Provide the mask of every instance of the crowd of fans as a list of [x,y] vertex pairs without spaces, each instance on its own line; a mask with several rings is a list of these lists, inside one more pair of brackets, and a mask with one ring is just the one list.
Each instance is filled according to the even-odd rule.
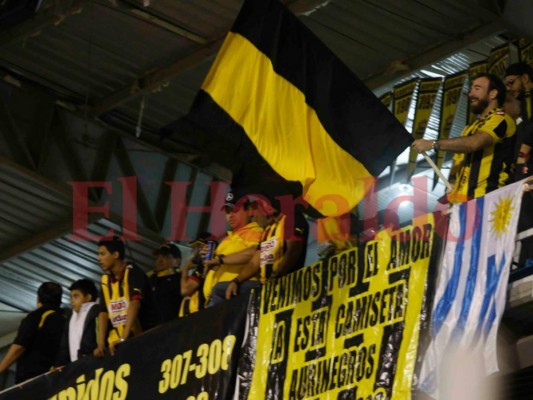
[[520,81],[532,83],[533,69],[527,64],[520,63],[511,65],[507,70],[504,82],[493,74],[483,73],[473,79],[468,95],[470,111],[479,117],[464,128],[460,137],[434,140],[419,139],[413,142],[413,148],[420,153],[432,150],[454,152],[453,164],[449,177],[452,187],[447,194],[447,200],[452,203],[459,203],[482,196],[513,181],[517,181],[529,176],[528,162],[533,138],[533,125],[531,125],[531,111],[529,86],[522,85],[520,90],[506,90]]
[[230,231],[219,243],[210,233],[203,233],[190,243],[191,255],[186,262],[182,262],[182,252],[175,242],[166,242],[152,252],[155,258],[153,269],[148,275],[142,269],[125,259],[125,244],[119,237],[105,238],[98,242],[97,259],[103,272],[100,283],[100,296],[95,283],[87,279],[80,279],[70,286],[71,311],[67,314],[60,308],[63,290],[59,284],[52,282],[42,283],[37,292],[37,308],[21,321],[15,340],[0,364],[0,374],[16,362],[15,382],[19,383],[85,357],[102,357],[107,354],[114,355],[121,343],[153,327],[225,301],[233,296],[249,292],[275,276],[281,276],[304,266],[308,229],[307,220],[300,214],[290,217],[280,212],[275,199],[263,196],[235,198],[230,191],[223,206]]
[[[223,207],[230,230],[220,243],[206,231],[190,243],[191,257],[184,263],[179,245],[167,241],[154,251],[155,261],[150,277],[140,268],[125,259],[125,243],[116,236],[98,241],[98,262],[103,272],[98,292],[95,282],[82,278],[69,286],[72,310],[68,318],[61,309],[62,287],[56,283],[46,282],[38,288],[36,309],[23,319],[13,343],[0,363],[0,374],[16,361],[16,383],[20,382],[88,356],[101,357],[114,354],[121,343],[153,327],[225,301],[233,296],[249,292],[272,279],[282,276],[304,266],[309,227],[306,219],[298,211],[291,215],[284,214],[273,196],[246,196],[238,198],[229,192]],[[519,180],[530,175],[529,157],[533,140],[532,107],[530,93],[533,88],[533,70],[527,64],[513,64],[508,68],[504,82],[492,75],[484,74],[473,80],[469,95],[471,111],[479,115],[479,119],[466,128],[460,138],[431,141],[420,139],[412,145],[418,151],[445,150],[457,153],[450,180],[458,182],[448,196],[452,202],[478,197],[507,183],[513,178]],[[531,227],[530,218],[531,194],[524,201],[521,220],[522,229]]]
[[[514,63],[507,68],[503,81],[493,74],[483,73],[473,79],[468,95],[470,111],[479,117],[464,128],[460,137],[438,140],[414,140],[412,147],[419,152],[425,152],[431,150],[442,150],[454,153],[453,162],[449,177],[452,188],[447,192],[444,200],[453,203],[459,203],[482,196],[509,183],[520,181],[531,176],[533,171],[531,164],[531,149],[533,145],[533,105],[531,96],[533,92],[533,68],[525,63]],[[517,232],[524,232],[533,227],[533,191],[525,191],[522,201]],[[521,240],[521,250],[518,264],[522,266],[533,260],[533,236]]]

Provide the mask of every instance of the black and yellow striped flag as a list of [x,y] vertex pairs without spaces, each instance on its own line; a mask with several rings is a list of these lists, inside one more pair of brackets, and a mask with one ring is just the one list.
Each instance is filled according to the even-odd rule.
[[390,110],[392,103],[393,97],[393,93],[390,91],[380,96],[379,99],[386,108]]
[[228,34],[203,84],[187,117],[188,128],[183,131],[206,137],[201,147],[215,160],[231,168],[234,173],[233,187],[240,191],[262,193],[262,189],[268,189],[269,193],[302,195],[304,200],[322,215],[340,215],[349,211],[362,199],[377,175],[410,144],[410,136],[374,94],[297,18],[278,0],[246,0],[231,30]]
[[402,125],[406,124],[409,111],[413,96],[416,98],[415,90],[416,90],[418,84],[418,80],[419,79],[415,78],[410,80],[396,85],[393,89],[393,113],[396,118]]
[[[467,77],[467,71],[462,71],[448,76],[444,79],[439,129],[438,140],[448,139],[450,135],[459,102],[460,101],[465,81]],[[444,162],[445,151],[441,150],[437,152],[436,165],[440,170]],[[433,190],[435,187],[439,178],[435,172],[433,183]]]
[[487,65],[488,72],[495,75],[501,79],[503,79],[505,75],[505,72],[509,64],[510,54],[510,48],[509,43],[505,43],[492,49],[488,59],[488,67]]
[[[415,111],[415,115],[413,123],[412,132],[413,137],[415,140],[423,138],[428,124],[431,113],[433,109],[434,102],[436,98],[442,82],[442,78],[425,78],[420,80]],[[411,148],[409,156],[409,161],[406,168],[407,178],[408,183],[416,170],[417,159],[418,153]]]
[[533,66],[533,43],[527,39],[523,38],[520,38],[517,43],[518,49],[519,60],[522,62],[529,64],[531,66]]

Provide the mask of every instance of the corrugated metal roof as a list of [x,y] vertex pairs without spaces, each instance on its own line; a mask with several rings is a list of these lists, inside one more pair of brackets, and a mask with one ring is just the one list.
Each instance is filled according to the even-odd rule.
[[[134,86],[152,73],[173,67],[175,63],[224,37],[238,12],[242,1],[165,1],[157,0],[144,7],[142,1],[83,1],[78,13],[68,15],[57,24],[12,40],[3,49],[0,61],[23,74],[68,94],[79,104],[97,104],[114,93]],[[496,15],[484,9],[459,1],[390,1],[332,0],[301,19],[362,79],[385,72],[394,61],[403,61],[498,19]],[[186,112],[211,62],[216,46],[200,60],[184,66],[169,79],[164,79],[156,85],[157,94],[148,89],[144,119],[146,125],[158,129]],[[133,123],[137,120],[140,102],[138,98],[121,106],[118,102],[112,109],[125,116]]]
[[[72,235],[72,195],[62,188],[52,188],[50,182],[36,176],[32,176],[11,163],[3,161],[0,165],[0,189],[2,196],[0,203],[0,224],[2,228],[0,240],[0,302],[20,310],[29,311],[35,307],[35,297],[38,286],[44,281],[57,281],[66,289],[75,280],[85,277],[98,281],[101,271],[96,261],[97,246],[94,240],[86,240],[79,236],[83,234]],[[126,258],[147,271],[151,270],[153,261],[152,251],[160,245],[162,237],[139,226],[137,232],[139,239],[126,241]],[[112,233],[111,228],[117,233],[121,232],[121,226],[106,219],[100,219],[88,225],[87,230],[91,236],[105,236]],[[68,292],[64,293],[64,303],[68,305]],[[189,252],[184,247],[184,257]]]
[[40,185],[33,179],[20,171],[15,164],[0,162],[0,190],[2,197],[0,204],[0,252],[15,244],[20,242],[27,238],[38,234],[53,224],[70,219],[70,214],[64,211],[70,209],[70,203],[68,198],[58,196],[53,192],[53,188]]

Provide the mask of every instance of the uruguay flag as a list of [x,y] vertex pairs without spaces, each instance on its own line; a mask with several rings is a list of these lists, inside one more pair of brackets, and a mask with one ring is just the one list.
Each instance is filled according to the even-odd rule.
[[[439,270],[431,320],[431,341],[425,356],[420,375],[419,388],[436,399],[461,398],[452,390],[468,391],[471,399],[472,392],[484,377],[498,370],[496,348],[497,331],[505,305],[508,277],[514,249],[517,224],[523,190],[523,182],[518,182],[489,193],[482,197],[453,207],[445,249]],[[465,389],[464,384],[473,386]]]

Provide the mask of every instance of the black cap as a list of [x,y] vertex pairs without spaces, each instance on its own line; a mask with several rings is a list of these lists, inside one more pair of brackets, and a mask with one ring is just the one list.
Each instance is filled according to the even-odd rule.
[[181,258],[181,252],[178,245],[175,243],[168,242],[170,243],[165,243],[158,249],[154,250],[153,254],[156,255],[171,255],[175,258]]
[[533,79],[533,69],[529,64],[521,62],[517,63],[515,63],[510,65],[506,70],[505,72],[505,76],[514,75],[521,75],[525,74],[529,75],[530,78]]
[[209,232],[202,232],[193,240],[188,243],[189,246],[192,246],[200,244],[205,244],[209,241],[216,241],[213,235]]
[[222,208],[224,210],[228,212],[237,207],[237,209],[244,205],[245,209],[249,204],[249,200],[247,195],[246,194],[242,195],[237,195],[235,192],[231,191],[226,194],[225,198],[225,202]]

